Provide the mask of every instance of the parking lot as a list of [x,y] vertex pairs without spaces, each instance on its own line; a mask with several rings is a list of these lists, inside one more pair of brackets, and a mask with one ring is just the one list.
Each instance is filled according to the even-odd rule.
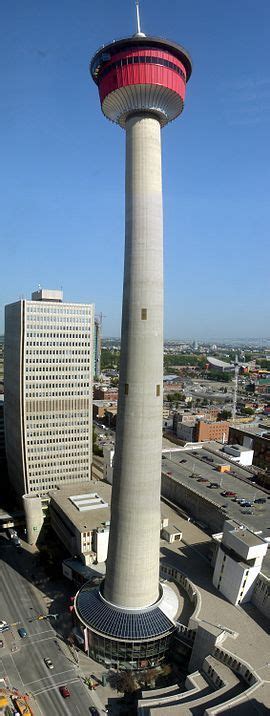
[[[217,470],[217,466],[228,462],[203,448],[193,451],[174,450],[163,453],[162,464],[162,471],[166,474],[175,478],[181,483],[205,498],[208,498],[224,511],[224,517],[235,519],[255,531],[261,531],[263,538],[270,538],[270,500],[265,492],[253,482],[252,476],[243,468],[232,465],[230,473],[221,473]],[[264,560],[264,572],[270,575],[270,549]],[[251,503],[251,507],[238,504],[235,494],[239,500],[241,498]],[[235,495],[227,496],[222,495],[226,491],[233,492]],[[253,501],[261,498],[266,501],[261,504]],[[211,483],[215,483],[216,487],[210,487]]]

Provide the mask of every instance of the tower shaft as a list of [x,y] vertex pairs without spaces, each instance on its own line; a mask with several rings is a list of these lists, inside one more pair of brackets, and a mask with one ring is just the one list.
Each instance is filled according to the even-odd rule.
[[137,609],[153,604],[159,597],[160,486],[161,471],[163,359],[163,229],[161,155],[161,130],[159,120],[147,112],[133,115],[126,120],[126,226],[120,376],[115,457],[113,479],[110,538],[104,592],[105,599],[119,607]]

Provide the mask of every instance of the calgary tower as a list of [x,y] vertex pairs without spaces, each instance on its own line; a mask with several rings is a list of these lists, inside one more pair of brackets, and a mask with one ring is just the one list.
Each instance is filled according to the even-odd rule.
[[84,628],[85,648],[92,657],[108,665],[153,665],[163,660],[175,627],[174,620],[178,607],[172,589],[162,587],[159,580],[161,453],[162,447],[163,365],[163,221],[161,155],[161,128],[181,114],[184,104],[186,84],[191,74],[191,61],[187,52],[174,42],[146,35],[141,31],[138,1],[136,1],[137,31],[134,36],[112,42],[96,52],[90,64],[91,75],[98,87],[102,111],[107,118],[120,125],[126,131],[125,238],[125,251],[119,391],[116,440],[112,493],[111,520],[106,575],[100,588],[91,589],[87,584],[78,592],[75,602],[75,610],[79,621]]

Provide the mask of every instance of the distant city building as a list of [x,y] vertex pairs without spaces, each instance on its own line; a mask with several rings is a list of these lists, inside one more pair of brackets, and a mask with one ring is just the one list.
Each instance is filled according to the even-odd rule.
[[244,446],[236,445],[225,445],[224,448],[224,453],[230,455],[230,459],[236,463],[245,466],[251,466],[253,461],[254,451]]
[[118,389],[116,388],[109,388],[105,387],[98,385],[100,386],[94,386],[94,395],[93,393],[94,400],[101,400],[112,401],[117,401],[118,397]]
[[26,494],[45,496],[51,488],[67,482],[89,480],[91,472],[92,452],[92,375],[94,308],[92,304],[63,303],[63,292],[42,289],[32,294],[32,300],[22,300],[6,306],[5,321],[5,419],[6,449],[10,482],[19,498]]
[[218,545],[213,578],[213,584],[231,603],[236,605],[245,602],[250,601],[257,577],[260,573],[263,559],[267,551],[268,545],[261,537],[247,528],[240,525],[233,520],[225,520],[222,534],[212,535]]
[[254,451],[253,464],[254,465],[268,470],[268,478],[266,475],[265,484],[270,484],[270,477],[269,473],[270,469],[270,432],[265,435],[262,430],[256,433],[251,430],[242,428],[230,427],[228,440],[229,444],[243,446]]
[[208,421],[198,420],[195,426],[194,437],[196,442],[209,441],[211,440],[219,442],[227,442],[229,433],[229,423],[226,421],[213,421],[215,422]]
[[186,442],[194,442],[195,424],[194,420],[190,424],[183,421],[178,421],[177,423],[177,427],[176,434],[179,439]]
[[198,341],[195,339],[192,344],[192,346],[194,350],[198,350],[199,344],[198,346]]

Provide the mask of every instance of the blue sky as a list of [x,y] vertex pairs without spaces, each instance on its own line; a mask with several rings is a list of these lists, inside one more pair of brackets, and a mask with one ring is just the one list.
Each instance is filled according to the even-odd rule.
[[[120,334],[124,228],[124,132],[104,119],[100,110],[97,89],[90,79],[87,62],[101,44],[134,33],[135,15],[133,0],[82,0],[59,2],[52,0],[9,0],[2,8],[3,35],[0,49],[2,73],[0,125],[2,173],[0,191],[0,302],[1,306],[0,333],[3,328],[3,306],[23,296],[28,298],[38,285],[54,288],[63,287],[65,300],[95,302],[97,312],[105,314],[104,335]],[[142,29],[147,33],[171,38],[186,47],[193,59],[193,75],[188,85],[185,110],[181,117],[163,130],[164,239],[165,253],[165,336],[190,338],[265,337],[270,336],[269,303],[270,145],[269,141],[270,87],[269,0],[167,0],[141,0]]]

